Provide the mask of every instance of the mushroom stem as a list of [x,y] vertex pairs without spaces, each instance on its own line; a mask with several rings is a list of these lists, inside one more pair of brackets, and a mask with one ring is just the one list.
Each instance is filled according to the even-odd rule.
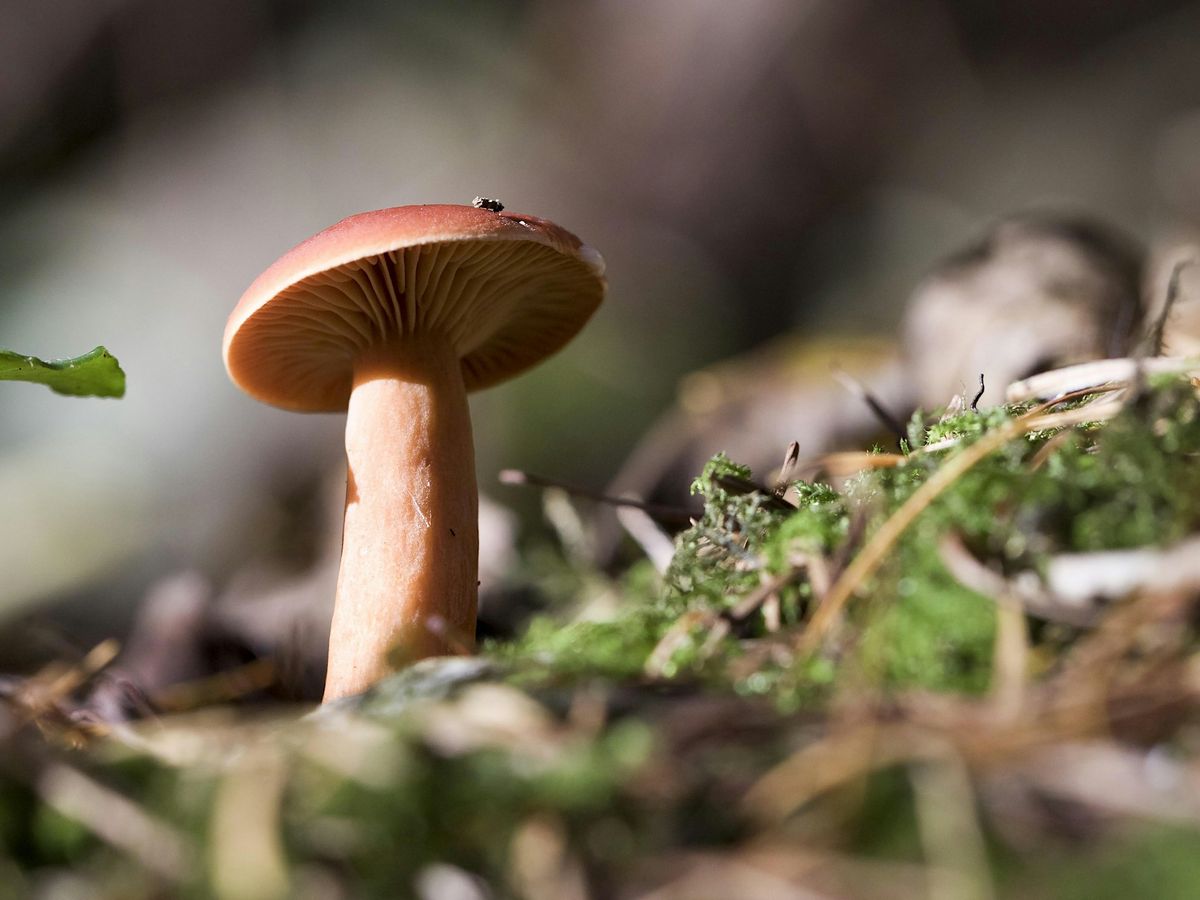
[[469,410],[458,356],[448,342],[416,336],[381,344],[364,352],[356,362],[346,428],[348,471],[342,555],[330,639],[325,701],[361,692],[406,660],[469,650],[473,644],[477,603],[478,505]]

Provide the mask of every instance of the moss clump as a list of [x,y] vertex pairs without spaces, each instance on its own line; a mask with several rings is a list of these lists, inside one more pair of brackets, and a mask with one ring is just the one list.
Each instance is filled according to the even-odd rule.
[[[1189,384],[1174,381],[1147,392],[1102,427],[1065,433],[1035,433],[1010,443],[964,474],[926,510],[902,540],[885,571],[872,587],[867,620],[862,623],[862,648],[868,668],[890,685],[977,691],[987,687],[994,632],[992,602],[962,587],[947,573],[939,558],[938,541],[950,531],[962,538],[975,557],[1005,573],[1040,569],[1052,554],[1117,549],[1167,543],[1198,530],[1200,519],[1200,404]],[[965,413],[929,428],[926,443],[955,436],[960,443],[944,453],[915,455],[903,466],[870,474],[857,489],[876,500],[878,520],[892,513],[949,457],[1024,409],[1001,409],[978,414]]]
[[[700,678],[740,694],[771,697],[787,708],[824,696],[846,666],[885,689],[921,688],[978,693],[989,686],[995,627],[993,601],[962,586],[943,566],[938,545],[946,534],[956,534],[980,562],[1004,574],[1041,569],[1052,554],[1162,544],[1200,529],[1200,405],[1189,383],[1175,379],[1154,384],[1104,427],[1036,432],[1011,441],[966,472],[928,506],[898,542],[886,564],[861,589],[833,655],[807,658],[792,652],[816,594],[809,566],[819,563],[836,574],[836,560],[849,558],[858,548],[848,545],[856,516],[868,533],[891,515],[949,459],[1029,407],[1012,407],[960,413],[926,426],[918,415],[910,425],[910,443],[918,448],[949,442],[939,449],[910,453],[901,466],[868,470],[839,491],[825,483],[796,482],[788,487],[789,505],[751,481],[752,472],[721,455],[714,456],[692,487],[704,500],[704,514],[676,539],[676,554],[660,589],[643,579],[636,590],[625,589],[623,610],[609,621],[562,624],[540,619],[510,652],[562,673],[628,677],[642,674],[647,658],[669,633],[673,641],[657,675]],[[738,611],[765,584],[776,584],[769,621],[762,607]]]
[[668,593],[677,597],[684,608],[726,609],[762,581],[764,575],[779,574],[797,552],[826,553],[844,537],[847,519],[840,494],[825,485],[798,482],[793,486],[800,499],[795,509],[775,495],[753,485],[751,471],[718,454],[707,464],[702,474],[693,482],[692,493],[704,497],[704,515],[676,540],[676,553],[666,576]]
[[[964,474],[927,509],[905,539],[914,554],[905,560],[902,578],[912,575],[908,568],[936,551],[937,539],[949,529],[962,536],[976,555],[1006,571],[1038,567],[1050,554],[1117,549],[1168,543],[1200,528],[1200,467],[1193,465],[1200,450],[1200,403],[1189,386],[1173,383],[1146,394],[1100,428],[1061,433],[1035,433],[1013,441]],[[910,496],[949,457],[1018,411],[980,413],[977,424],[988,428],[974,428],[964,415],[955,419],[961,443],[945,453],[914,456],[903,466],[870,475],[870,489],[882,498],[880,513],[887,515]]]
[[1079,438],[1052,470],[1060,503],[1056,525],[1065,548],[1082,551],[1128,548],[1173,542],[1200,528],[1200,402],[1190,384],[1174,382],[1142,394],[1123,413],[1098,432],[1091,447]]
[[[663,674],[719,678],[725,662],[741,654],[738,641],[722,641],[701,655],[716,620],[765,579],[785,570],[799,552],[826,553],[844,536],[847,522],[841,496],[828,485],[795,484],[800,506],[792,511],[775,496],[753,488],[750,471],[718,453],[692,485],[693,493],[704,497],[704,513],[694,526],[677,537],[675,558],[662,580],[645,564],[632,568],[615,587],[624,602],[618,614],[602,621],[580,620],[563,624],[552,616],[535,617],[518,642],[492,645],[488,651],[541,677],[639,677],[649,657],[671,628],[678,629],[682,617],[692,615],[696,626],[684,633],[663,668]],[[812,594],[806,581],[786,589],[784,617],[791,624],[799,620],[803,605]],[[742,693],[764,693],[761,672],[751,685],[730,684]],[[742,636],[762,633],[761,617],[739,629]],[[780,682],[777,664],[768,678],[772,685]]]

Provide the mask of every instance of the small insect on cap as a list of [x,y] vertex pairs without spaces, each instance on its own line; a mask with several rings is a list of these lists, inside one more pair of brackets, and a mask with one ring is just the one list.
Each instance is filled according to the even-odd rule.
[[476,205],[418,205],[379,210],[349,217],[295,246],[258,277],[242,296],[227,323],[223,346],[226,368],[236,385],[261,401],[296,411],[344,411],[351,392],[354,362],[362,351],[379,342],[428,334],[449,342],[460,358],[467,391],[495,385],[527,369],[564,346],[589,319],[605,295],[604,263],[599,254],[565,229],[538,217],[501,212],[500,203],[479,198]]

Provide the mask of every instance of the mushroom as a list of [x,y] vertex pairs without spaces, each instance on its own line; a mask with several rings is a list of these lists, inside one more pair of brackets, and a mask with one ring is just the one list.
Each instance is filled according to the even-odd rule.
[[348,411],[345,438],[348,469],[342,552],[330,638],[325,701],[360,692],[391,671],[394,661],[468,651],[473,646],[478,592],[478,502],[467,392],[503,382],[560,349],[579,331],[601,302],[606,288],[603,258],[571,233],[544,219],[461,205],[418,205],[379,210],[349,217],[294,247],[259,276],[242,296],[226,324],[223,358],[232,381],[258,400],[293,411]]

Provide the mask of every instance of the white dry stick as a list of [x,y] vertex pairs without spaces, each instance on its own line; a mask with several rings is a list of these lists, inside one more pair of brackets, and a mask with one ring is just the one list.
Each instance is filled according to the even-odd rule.
[[1075,608],[1088,608],[1096,598],[1117,599],[1138,591],[1160,594],[1194,590],[1200,585],[1200,537],[1191,537],[1167,548],[1150,548],[1077,554],[1061,554],[1050,559],[1046,568],[1046,584],[1050,591],[1066,605]]
[[642,509],[632,506],[619,506],[616,511],[617,518],[622,527],[641,548],[656,570],[661,574],[665,574],[674,556],[675,546],[673,539]]
[[1006,391],[1006,402],[1019,403],[1034,399],[1047,399],[1075,391],[1117,383],[1128,383],[1142,375],[1185,373],[1200,371],[1200,358],[1161,357],[1145,359],[1121,358],[1089,362],[1041,373],[1009,385]]
[[1037,572],[1027,571],[1008,579],[987,567],[970,553],[955,533],[942,537],[938,547],[941,561],[949,573],[965,587],[985,597],[993,599],[1010,595],[1027,612],[1035,617],[1078,627],[1089,627],[1094,624],[1099,609],[1094,603],[1082,604],[1064,599],[1048,591]]
[[588,529],[566,490],[559,488],[548,488],[543,491],[542,500],[542,509],[544,517],[554,530],[562,547],[571,560],[580,562],[593,557],[592,539]]
[[1172,758],[1172,753],[1160,747],[1147,751],[1108,741],[1092,740],[1054,744],[1017,763],[1017,772],[1041,793],[1115,816],[1129,816],[1151,821],[1183,823],[1194,826],[1200,822],[1200,777],[1186,761]]

